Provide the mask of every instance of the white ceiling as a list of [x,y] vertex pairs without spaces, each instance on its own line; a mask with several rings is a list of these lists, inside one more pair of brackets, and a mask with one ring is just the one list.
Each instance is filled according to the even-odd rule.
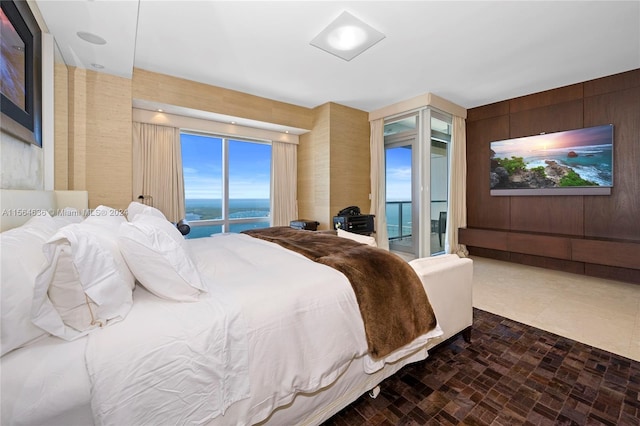
[[[469,108],[634,69],[640,68],[640,1],[371,1],[255,1],[67,0],[35,0],[49,31],[53,34],[66,64],[92,69],[92,64],[102,64],[102,72],[131,78],[133,67],[171,75],[306,107],[334,102],[366,111],[371,111],[429,92]],[[385,34],[385,39],[349,62],[327,53],[308,43],[342,11],[347,11]],[[75,35],[80,31],[91,32],[105,39],[106,45],[92,45]]]

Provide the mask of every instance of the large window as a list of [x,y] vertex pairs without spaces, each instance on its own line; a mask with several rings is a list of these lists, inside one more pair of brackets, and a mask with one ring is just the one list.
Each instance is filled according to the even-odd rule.
[[197,238],[223,232],[239,232],[243,230],[270,226],[271,143],[253,141],[206,134],[182,132],[181,136],[182,158],[184,178],[186,218],[191,224],[190,238]]

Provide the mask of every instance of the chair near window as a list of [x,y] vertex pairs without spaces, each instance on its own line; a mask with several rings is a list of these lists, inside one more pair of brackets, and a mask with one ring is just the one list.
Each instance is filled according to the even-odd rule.
[[441,247],[442,245],[442,235],[446,233],[446,228],[447,212],[442,210],[439,214],[438,225],[438,229],[439,243]]

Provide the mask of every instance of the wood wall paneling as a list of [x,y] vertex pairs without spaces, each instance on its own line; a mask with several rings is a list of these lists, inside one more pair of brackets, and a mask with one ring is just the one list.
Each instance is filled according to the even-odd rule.
[[565,197],[553,196],[516,196],[510,198],[510,230],[519,231],[582,236],[584,231],[583,212],[584,196],[569,196]]
[[511,252],[509,260],[512,262],[531,266],[579,274],[585,274],[585,267],[584,263],[563,259],[558,259],[550,257],[530,255],[528,254]]
[[508,116],[504,115],[475,121],[467,122],[467,227],[509,229],[510,206],[508,197],[490,196],[490,189],[489,175],[490,167],[490,141],[509,139],[509,123]]
[[571,260],[571,240],[568,238],[542,235],[519,233],[507,233],[507,250],[511,252],[569,260]]
[[509,101],[503,101],[474,108],[467,111],[467,123],[471,122],[475,122],[491,118],[503,116],[508,116],[510,111],[510,106]]
[[583,127],[583,101],[581,99],[550,105],[544,108],[526,110],[510,114],[510,138],[516,138],[560,131],[577,129]]
[[588,81],[584,83],[584,96],[585,98],[602,94],[623,91],[640,86],[640,69],[630,70],[630,71],[601,78]]
[[584,95],[584,87],[582,82],[577,84],[571,85],[532,94],[516,98],[509,100],[510,110],[511,114],[543,108],[574,101],[581,101]]
[[[467,123],[467,160],[468,164],[467,197],[468,231],[460,231],[460,241],[469,246],[471,253],[549,268],[638,282],[638,249],[640,239],[640,158],[640,69],[468,110]],[[614,123],[614,187],[610,196],[577,196],[489,197],[487,187],[488,166],[477,159],[486,158],[489,141],[606,124]],[[502,253],[492,238],[507,239],[510,247]],[[469,231],[483,231],[482,239]],[[618,243],[632,244],[622,249]],[[499,232],[507,232],[507,238]],[[571,248],[565,243],[571,240]],[[623,249],[626,254],[618,255]]]
[[507,238],[508,232],[494,230],[490,230],[471,228],[459,228],[459,239],[460,243],[470,246],[486,248],[490,249],[507,251],[508,247]]
[[476,256],[489,258],[504,261],[511,261],[511,253],[506,251],[490,249],[479,247],[467,246],[470,256]]
[[585,99],[585,126],[593,126],[611,123],[614,127],[614,186],[610,196],[585,196],[585,236],[601,238],[626,239],[640,242],[640,100],[640,81],[637,86],[627,90],[600,94]]
[[572,239],[571,244],[572,260],[581,261],[587,263],[599,264],[634,269],[640,269],[640,244],[629,243],[613,241],[607,241],[587,239]]
[[591,276],[607,279],[611,279],[640,284],[640,270],[636,269],[631,269],[595,264],[585,264],[585,274]]

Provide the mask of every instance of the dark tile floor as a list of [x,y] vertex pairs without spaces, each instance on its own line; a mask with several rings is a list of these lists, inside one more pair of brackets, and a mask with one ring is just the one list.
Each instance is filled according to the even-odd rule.
[[395,375],[381,383],[381,394],[375,399],[364,396],[326,422],[324,426],[361,425],[635,425],[640,425],[640,362],[635,361],[486,312],[474,308],[474,327],[470,345],[459,337],[432,351],[430,357],[424,361],[406,366]]

